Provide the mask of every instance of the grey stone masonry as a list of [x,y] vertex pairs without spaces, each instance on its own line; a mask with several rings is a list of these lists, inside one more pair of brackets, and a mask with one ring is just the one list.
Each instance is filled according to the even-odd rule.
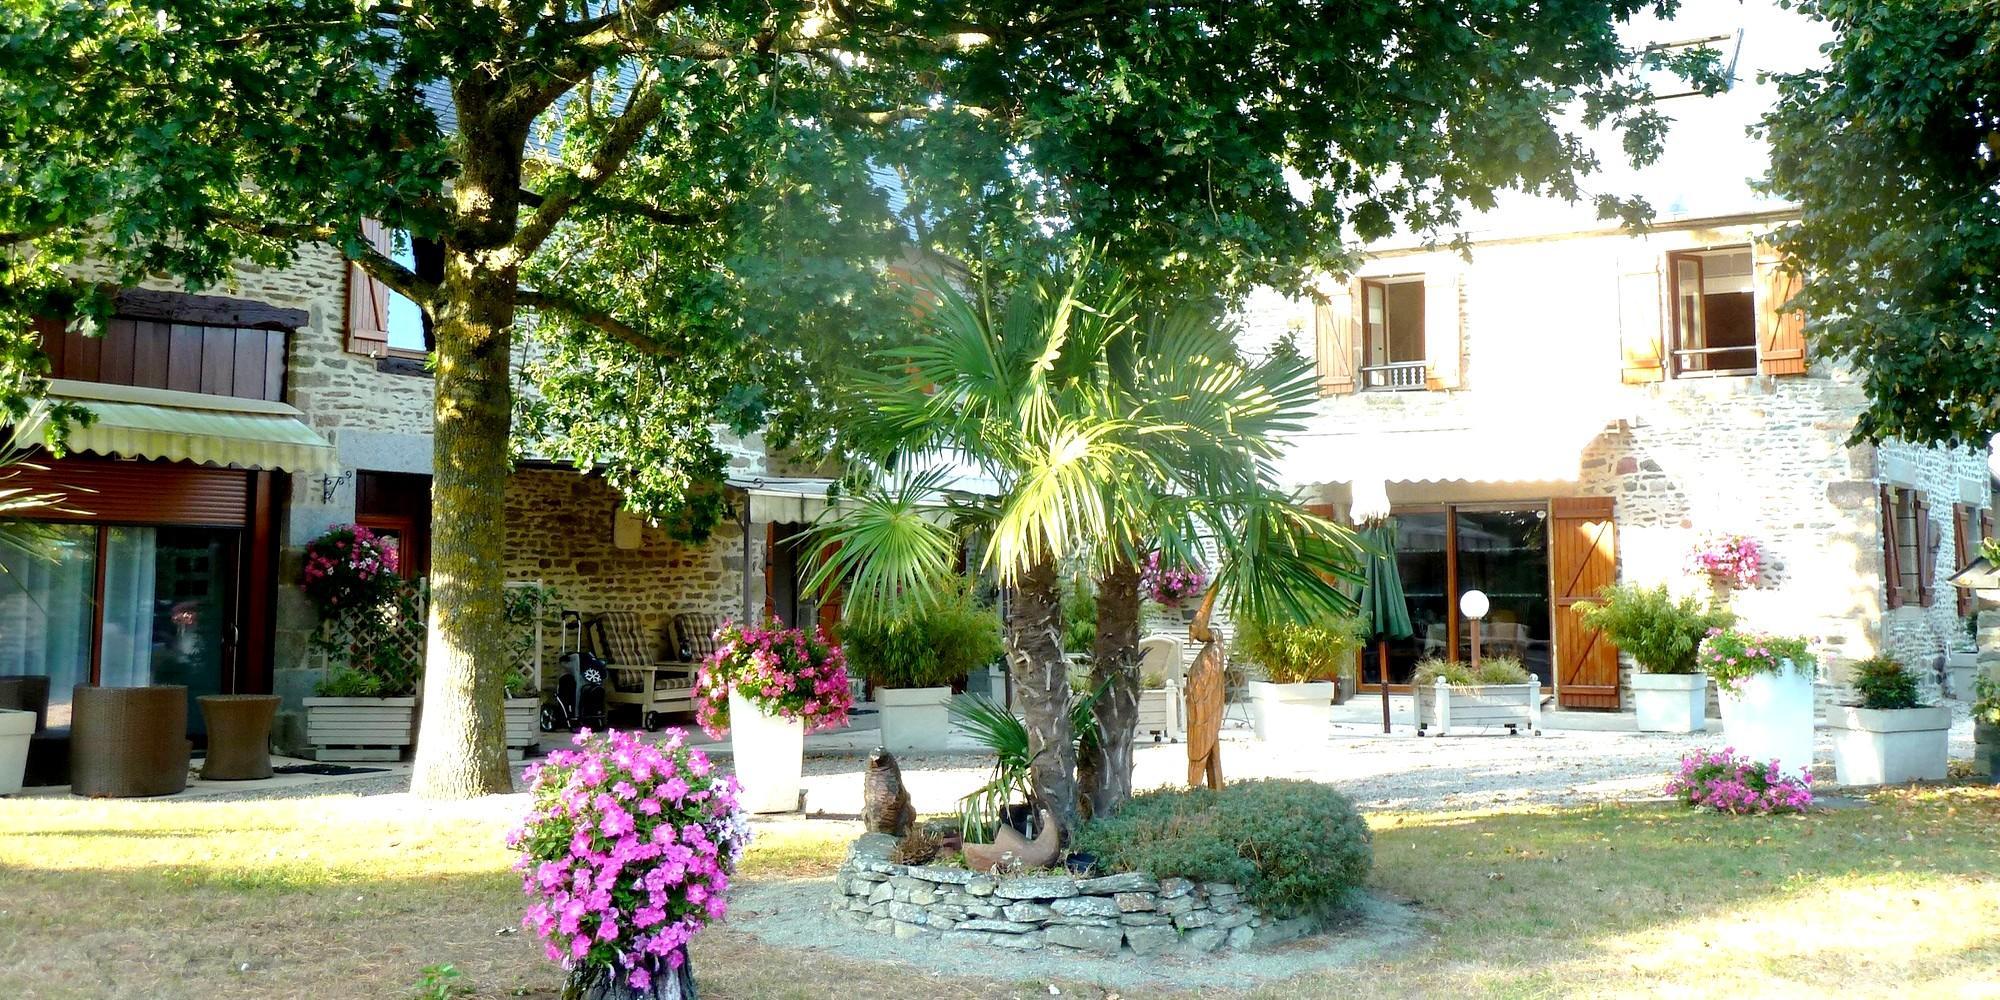
[[1319,922],[1308,917],[1277,920],[1245,901],[1237,887],[1226,883],[1198,883],[1136,872],[1081,879],[1057,871],[993,876],[950,865],[902,865],[888,861],[896,841],[886,834],[868,834],[855,841],[834,883],[833,912],[864,928],[903,939],[935,936],[948,943],[1020,951],[1078,952],[1109,957],[1196,956],[1224,949],[1252,950],[1289,942],[1319,929]]

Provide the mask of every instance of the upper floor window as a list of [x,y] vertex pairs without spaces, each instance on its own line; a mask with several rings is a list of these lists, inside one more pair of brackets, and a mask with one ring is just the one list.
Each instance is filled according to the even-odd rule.
[[[422,310],[414,301],[391,289],[385,289],[388,297],[388,320],[387,341],[389,350],[421,355],[429,351],[429,339]],[[420,267],[416,243],[405,233],[398,232],[391,259],[417,273],[425,273]]]
[[1435,268],[1422,273],[1357,278],[1327,290],[1314,309],[1315,352],[1321,393],[1331,395],[1366,390],[1455,390],[1462,386],[1463,328],[1462,275],[1454,270]]
[[1361,388],[1367,390],[1420,390],[1426,388],[1425,313],[1425,289],[1422,275],[1361,279],[1363,330]]
[[1672,345],[1671,372],[1674,377],[1694,377],[1755,374],[1757,369],[1757,327],[1751,247],[1747,246],[1672,253],[1667,258]]

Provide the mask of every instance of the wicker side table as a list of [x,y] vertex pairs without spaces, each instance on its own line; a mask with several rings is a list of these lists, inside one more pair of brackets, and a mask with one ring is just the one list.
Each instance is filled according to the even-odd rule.
[[276,695],[203,695],[197,699],[207,727],[208,747],[200,777],[206,780],[256,780],[272,777],[269,748],[272,725],[280,700]]
[[137,797],[175,794],[185,789],[190,749],[186,736],[186,686],[108,687],[77,685],[73,691],[70,753],[72,794],[93,797]]

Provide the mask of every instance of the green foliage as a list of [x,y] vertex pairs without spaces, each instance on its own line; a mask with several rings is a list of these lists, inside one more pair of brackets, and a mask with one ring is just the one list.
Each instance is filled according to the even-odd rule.
[[1773,150],[1765,190],[1807,208],[1802,220],[1779,231],[1778,242],[1804,277],[1793,303],[1806,315],[1809,348],[1858,368],[1871,402],[1854,427],[1855,438],[1966,444],[1983,450],[2000,426],[2000,289],[1994,263],[2000,260],[2000,201],[1993,194],[2000,167],[1992,111],[2000,99],[2000,6],[1983,0],[1880,3],[1857,0],[1800,0],[1797,8],[1828,23],[1834,37],[1819,67],[1776,77],[1780,99],[1761,124]]
[[413,1000],[455,1000],[473,995],[474,989],[465,979],[464,974],[452,964],[435,964],[422,968],[420,977],[411,994]]
[[917,688],[947,685],[973,670],[990,664],[1003,652],[1000,618],[974,595],[970,582],[961,578],[948,582],[927,602],[910,607],[892,616],[849,617],[841,626],[841,644],[851,666],[880,688]]
[[347,667],[331,667],[328,672],[315,686],[315,694],[320,697],[353,698],[386,697],[384,680],[377,675]]
[[1982,672],[1976,678],[1974,684],[1974,700],[1972,713],[1975,720],[1989,725],[2000,726],[2000,678],[1989,672]]
[[[1005,807],[1017,800],[1030,803],[1038,801],[1030,780],[1030,769],[1033,762],[1026,725],[1006,707],[986,695],[969,692],[954,697],[948,709],[953,723],[996,756],[988,782],[960,799],[960,832],[968,843],[990,843]],[[1091,710],[1096,697],[1088,694],[1072,700],[1069,716],[1070,728],[1080,744],[1095,738],[1096,724]]]
[[1860,707],[1867,709],[1892,710],[1915,708],[1921,704],[1918,691],[1917,678],[1901,661],[1889,656],[1876,656],[1856,663],[1853,668],[1852,685],[1861,699]]
[[1744,679],[1760,674],[1778,674],[1788,660],[1794,669],[1810,677],[1816,660],[1810,653],[1805,638],[1785,637],[1726,629],[1715,629],[1701,641],[1697,657],[1700,670],[1713,679],[1721,690],[1733,692]]
[[1310,624],[1289,620],[1270,624],[1239,623],[1232,654],[1249,659],[1262,667],[1267,678],[1274,683],[1297,683],[1353,675],[1357,668],[1355,654],[1361,645],[1365,623],[1355,616],[1336,616],[1321,619]]
[[1732,627],[1736,617],[1726,609],[1714,608],[1692,596],[1673,598],[1664,584],[1650,588],[1628,585],[1607,586],[1596,601],[1578,604],[1584,626],[1602,632],[1610,641],[1632,657],[1646,672],[1660,674],[1689,674],[1697,671],[1696,656],[1699,644],[1711,629]]
[[1220,791],[1201,788],[1155,790],[1135,796],[1116,816],[1087,823],[1074,838],[1077,849],[1093,853],[1107,869],[1234,884],[1258,907],[1281,918],[1334,912],[1362,886],[1373,864],[1371,837],[1367,824],[1344,795],[1319,783],[1293,780],[1260,780],[1232,783]]
[[1097,626],[1097,602],[1094,584],[1085,574],[1077,573],[1066,579],[1062,587],[1063,648],[1066,653],[1087,655],[1094,652]]
[[1441,676],[1449,686],[1463,686],[1519,684],[1528,682],[1533,678],[1518,658],[1510,656],[1482,657],[1477,670],[1462,662],[1433,657],[1422,660],[1416,664],[1412,677],[1413,685],[1430,686]]
[[505,678],[505,696],[511,699],[540,696],[540,678],[533,675],[538,637],[535,627],[538,621],[545,625],[552,623],[552,613],[560,608],[560,594],[554,586],[534,585],[509,585],[504,592],[504,617],[508,630],[508,668]]
[[329,697],[408,697],[416,694],[422,677],[426,626],[427,581],[390,578],[386,600],[374,607],[350,608],[325,619],[309,639],[309,646],[326,657],[328,672],[315,688],[318,694]]

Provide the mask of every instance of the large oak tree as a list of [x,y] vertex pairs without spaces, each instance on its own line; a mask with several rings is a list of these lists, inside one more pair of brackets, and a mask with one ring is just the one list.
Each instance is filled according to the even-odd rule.
[[[1667,57],[1621,44],[1615,27],[1641,11],[1672,12],[1674,0],[1580,0],[1527,6],[1511,0],[1218,0],[1071,2],[444,0],[158,0],[113,4],[7,0],[0,32],[0,402],[16,415],[44,386],[30,316],[103,314],[106,286],[164,275],[197,287],[226,280],[232,261],[284,264],[305,240],[327,243],[424,308],[434,322],[436,394],[432,621],[416,791],[440,797],[507,789],[500,721],[502,493],[517,411],[545,453],[599,466],[640,507],[698,533],[721,514],[712,426],[771,426],[779,440],[825,443],[813,374],[906,315],[884,304],[880,265],[915,245],[963,261],[974,278],[1016,266],[1041,239],[1086,239],[1140,282],[1187,283],[1234,295],[1258,282],[1296,289],[1315,271],[1340,269],[1349,245],[1396,229],[1443,235],[1506,187],[1571,198],[1595,161],[1578,128],[1619,128],[1642,160],[1661,133],[1636,71]],[[440,248],[443,267],[425,279],[362,239],[360,220],[373,218]],[[532,393],[519,393],[510,363],[522,336],[537,342]]]

